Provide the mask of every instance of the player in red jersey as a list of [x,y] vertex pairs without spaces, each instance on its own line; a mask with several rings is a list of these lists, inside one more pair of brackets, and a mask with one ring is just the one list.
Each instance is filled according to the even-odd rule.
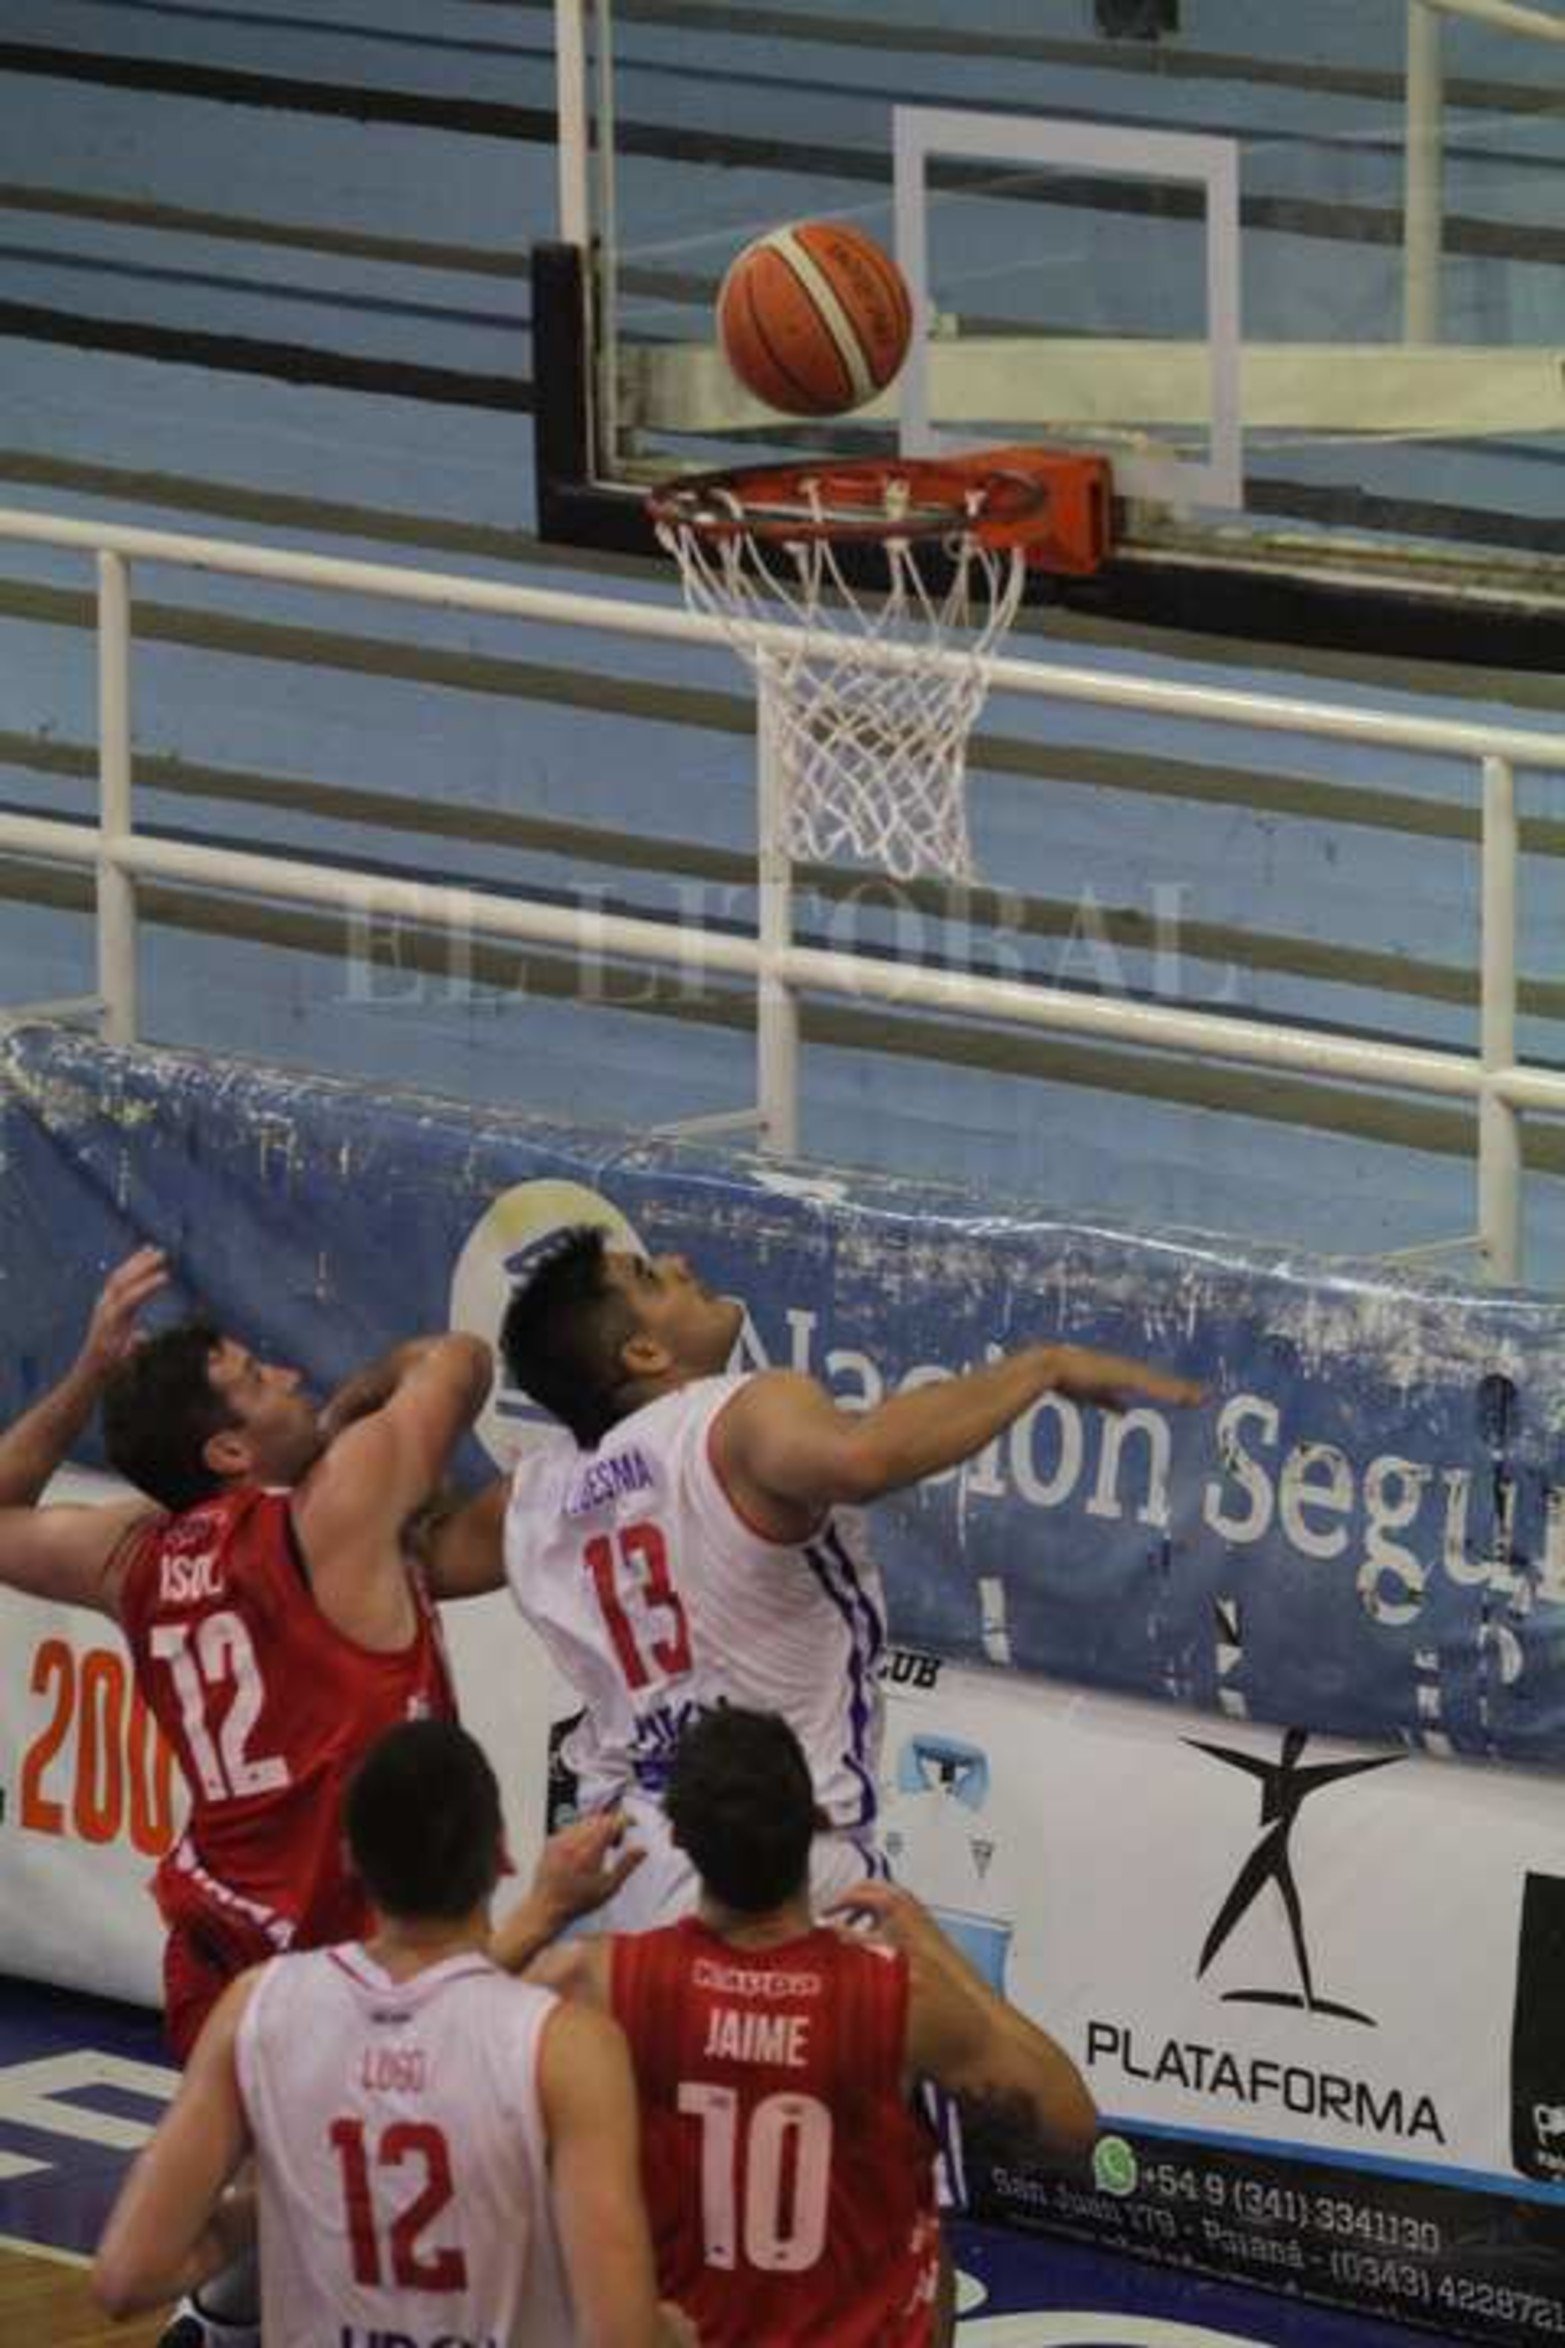
[[940,2244],[934,2192],[934,2140],[909,2103],[913,2078],[932,2077],[966,2109],[1025,2132],[1033,2148],[1066,2160],[1084,2159],[1097,2129],[1094,2103],[1065,2051],[988,1986],[908,1893],[868,1882],[836,1905],[871,1915],[884,1938],[869,1940],[812,1921],[807,1872],[816,1816],[812,1779],[799,1742],[780,1717],[724,1707],[703,1716],[683,1735],[664,1800],[674,1839],[694,1863],[703,1889],[696,1916],[646,1934],[588,1937],[546,1952],[529,1976],[614,2014],[630,2040],[643,2118],[643,2182],[652,2218],[660,2291],[693,2319],[707,2348],[925,2348],[937,2338]]
[[[105,1613],[122,1625],[145,1700],[172,1744],[190,1795],[189,1821],[154,1886],[166,1922],[165,1991],[170,2043],[183,2057],[227,1982],[246,1966],[280,1950],[339,1939],[367,1928],[368,1910],[343,1856],[337,1820],[351,1768],[385,1727],[409,1717],[454,1715],[452,1688],[432,1609],[402,1543],[407,1520],[438,1484],[454,1448],[482,1405],[492,1371],[488,1347],[464,1335],[414,1341],[352,1380],[320,1411],[293,1369],[261,1362],[239,1341],[198,1320],[141,1339],[137,1316],[168,1279],[162,1253],[143,1248],[107,1279],[76,1364],[58,1386],[0,1437],[0,1584]],[[100,1402],[110,1463],[148,1499],[84,1507],[37,1505]],[[208,2309],[182,2311],[165,2338],[169,2348],[254,2340],[252,2284],[238,2274],[220,2280]]]

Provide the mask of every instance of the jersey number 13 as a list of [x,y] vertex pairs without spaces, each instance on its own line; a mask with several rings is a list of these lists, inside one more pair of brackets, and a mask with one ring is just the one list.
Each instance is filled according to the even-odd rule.
[[[635,1693],[649,1685],[655,1673],[668,1678],[683,1676],[692,1667],[686,1612],[670,1575],[667,1545],[660,1527],[650,1522],[636,1522],[611,1535],[598,1535],[586,1543],[582,1559],[592,1579],[601,1612],[628,1688]],[[640,1620],[640,1631],[632,1621],[632,1607]]]

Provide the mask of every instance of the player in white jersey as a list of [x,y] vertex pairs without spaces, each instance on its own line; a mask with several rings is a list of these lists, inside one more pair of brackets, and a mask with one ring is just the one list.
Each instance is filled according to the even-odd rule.
[[651,1260],[610,1248],[604,1231],[586,1227],[565,1235],[511,1297],[500,1340],[510,1380],[562,1421],[561,1432],[524,1456],[509,1493],[501,1482],[450,1518],[434,1544],[430,1581],[443,1597],[497,1587],[502,1573],[586,1708],[566,1752],[588,1803],[622,1802],[651,1854],[602,1921],[606,1930],[639,1930],[689,1911],[697,1894],[691,1867],[669,1840],[656,1801],[673,1743],[687,1717],[724,1700],[782,1714],[805,1747],[823,1816],[811,1891],[822,1902],[864,1875],[873,1847],[880,1719],[874,1670],[886,1635],[880,1586],[843,1511],[961,1463],[1050,1390],[1111,1407],[1129,1392],[1180,1405],[1200,1398],[1199,1386],[1135,1361],[1070,1346],[1034,1346],[952,1379],[904,1391],[863,1414],[842,1410],[815,1380],[796,1372],[727,1373],[744,1314],[737,1301],[715,1295],[677,1254]]
[[[393,2341],[411,2348],[660,2348],[688,2336],[660,2316],[638,2176],[635,2089],[621,2036],[500,1971],[489,1958],[488,1904],[504,1858],[499,1790],[480,1748],[455,1723],[430,1720],[397,1726],[377,1743],[355,1777],[345,1811],[350,1850],[375,1904],[378,1926],[369,1941],[274,1959],[235,1981],[199,2038],[175,2104],[127,2181],[97,2254],[93,2287],[111,2314],[128,2314],[198,2280],[254,2222],[248,2195],[223,2198],[231,2177],[253,2149],[267,2348],[368,2348]],[[534,1889],[535,1934],[540,1945],[561,1918],[547,1888]]]
[[622,1804],[649,1862],[628,1881],[614,1915],[617,1930],[677,1914],[695,1897],[694,1874],[668,1834],[660,1803],[675,1745],[690,1719],[724,1701],[784,1715],[811,1758],[822,1828],[814,1850],[813,1879],[822,1899],[861,1879],[872,1867],[881,1709],[876,1673],[885,1639],[883,1594],[854,1518],[839,1510],[823,1514],[807,1539],[771,1538],[737,1513],[713,1460],[714,1430],[734,1401],[735,1381],[717,1376],[695,1379],[636,1410],[585,1454],[566,1433],[531,1458],[511,1493],[504,1530],[508,1580],[520,1608],[586,1706],[564,1752],[585,1809]]

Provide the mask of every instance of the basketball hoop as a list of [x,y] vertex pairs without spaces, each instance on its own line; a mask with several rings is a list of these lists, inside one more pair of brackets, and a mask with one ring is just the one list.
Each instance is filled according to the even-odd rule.
[[[1107,469],[1099,459],[1046,456],[1032,450],[953,460],[867,460],[753,468],[689,477],[662,485],[647,500],[660,543],[680,565],[688,607],[715,618],[756,677],[762,739],[778,766],[788,856],[818,862],[846,854],[879,864],[896,876],[970,877],[973,869],[966,814],[966,749],[1001,645],[1019,607],[1029,559],[1068,569],[1096,569],[1107,539]],[[1061,468],[1090,468],[1097,494],[1086,497],[1084,474],[1068,476],[1093,515],[1079,545],[1070,498],[1055,492]],[[876,554],[870,585],[859,549]]]

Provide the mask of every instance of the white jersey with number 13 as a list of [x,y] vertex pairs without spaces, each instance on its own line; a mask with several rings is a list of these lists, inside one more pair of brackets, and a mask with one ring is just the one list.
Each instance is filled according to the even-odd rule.
[[803,1544],[773,1542],[745,1522],[723,1485],[711,1458],[711,1429],[744,1380],[727,1374],[695,1381],[629,1414],[590,1452],[562,1430],[528,1453],[517,1471],[504,1532],[507,1572],[516,1601],[587,1708],[564,1753],[579,1782],[582,1807],[595,1809],[632,1791],[659,1795],[677,1737],[694,1713],[724,1702],[780,1713],[794,1729],[809,1760],[820,1804],[833,1826],[862,1838],[874,1828],[881,1711],[876,1671],[884,1646],[884,1598],[852,1515],[832,1510]]

